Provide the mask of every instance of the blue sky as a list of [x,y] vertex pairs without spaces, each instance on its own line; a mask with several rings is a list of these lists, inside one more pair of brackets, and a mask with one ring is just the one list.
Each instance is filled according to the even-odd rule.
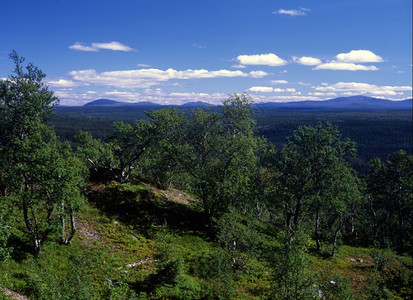
[[101,98],[131,102],[150,101],[162,104],[180,104],[193,101],[219,103],[230,94],[246,92],[257,102],[275,102],[330,99],[336,97],[362,94],[375,97],[399,100],[412,97],[412,0],[307,0],[303,1],[251,0],[127,0],[108,1],[74,0],[17,0],[11,1],[1,0],[0,25],[3,29],[0,41],[0,78],[6,78],[14,70],[8,55],[13,48],[28,61],[40,67],[47,75],[45,80],[64,105],[79,105]]

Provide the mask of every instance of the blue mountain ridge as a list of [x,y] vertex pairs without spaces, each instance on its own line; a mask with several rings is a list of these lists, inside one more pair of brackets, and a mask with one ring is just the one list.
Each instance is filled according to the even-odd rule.
[[160,104],[158,104],[151,102],[146,102],[148,101],[142,102],[137,102],[133,103],[125,102],[121,102],[113,100],[105,99],[99,99],[82,105],[85,107],[97,106],[102,107],[102,106],[107,107],[111,107],[130,106],[160,106]]
[[[285,102],[267,102],[255,103],[254,106],[261,109],[319,109],[324,110],[328,109],[339,110],[379,110],[412,109],[412,99],[408,99],[399,101],[395,101],[359,95],[358,96],[342,97],[321,101],[315,101],[309,100],[305,101]],[[146,107],[153,106],[158,107],[162,105],[151,102],[137,102],[133,103],[127,102],[122,102],[106,99],[99,99],[83,105],[86,107],[105,107],[146,106]],[[189,102],[179,106],[181,107],[190,108],[205,106],[213,106],[215,105],[200,101],[195,102]],[[164,105],[168,107],[172,105]]]

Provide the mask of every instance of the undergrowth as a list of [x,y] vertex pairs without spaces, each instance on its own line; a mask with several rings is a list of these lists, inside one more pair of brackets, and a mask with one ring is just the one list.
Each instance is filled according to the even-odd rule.
[[[70,246],[62,245],[52,238],[36,259],[28,250],[21,216],[13,215],[15,223],[10,241],[13,247],[11,258],[0,263],[0,287],[7,288],[35,299],[271,299],[274,295],[274,269],[276,254],[280,249],[280,242],[276,237],[279,231],[273,225],[233,214],[220,221],[220,228],[213,228],[207,225],[206,218],[199,207],[174,201],[153,193],[148,185],[110,183],[90,185],[87,190],[88,203],[83,208],[77,219],[78,230]],[[307,253],[306,275],[308,295],[328,299],[385,299],[412,299],[412,259],[406,256],[400,256],[388,250],[375,250],[371,248],[359,248],[343,245],[335,257],[322,257],[314,253]],[[231,249],[233,240],[243,241],[237,249]],[[0,293],[0,299],[8,298]]]

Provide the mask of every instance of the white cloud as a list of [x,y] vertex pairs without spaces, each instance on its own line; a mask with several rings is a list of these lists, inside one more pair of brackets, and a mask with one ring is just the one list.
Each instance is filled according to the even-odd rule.
[[333,62],[326,63],[318,65],[314,68],[312,69],[317,70],[336,70],[357,71],[361,71],[359,70],[366,71],[375,71],[380,70],[375,66],[367,66],[358,64],[337,62],[333,61]]
[[270,75],[269,73],[262,71],[252,71],[249,73],[252,78],[260,78]]
[[76,105],[78,106],[100,98],[103,98],[125,102],[134,103],[148,101],[164,105],[177,105],[189,102],[201,101],[214,104],[220,104],[224,99],[228,98],[228,94],[222,93],[198,93],[194,92],[178,93],[166,93],[158,88],[156,89],[147,89],[141,93],[117,90],[100,92],[94,91],[87,91],[83,93],[79,93],[64,91],[56,91],[55,93],[61,100],[60,104],[65,105]]
[[304,56],[300,57],[295,57],[294,55],[293,60],[295,63],[307,66],[311,66],[318,65],[322,64],[322,61],[320,59],[311,57]]
[[143,68],[147,68],[152,67],[150,65],[146,64],[137,64],[137,66]]
[[74,45],[69,46],[69,49],[81,51],[93,52],[97,52],[101,49],[111,50],[116,51],[121,51],[128,52],[137,51],[137,50],[130,47],[119,42],[113,41],[112,42],[106,43],[98,43],[94,42],[89,46],[83,43],[76,42]]
[[405,91],[409,91],[411,94],[412,88],[411,86],[380,86],[366,83],[348,82],[340,82],[330,85],[323,85],[315,87],[314,86],[314,90],[320,92],[329,92],[340,93],[343,95],[348,95],[367,94],[375,96],[390,96],[403,95]]
[[255,86],[250,88],[249,87],[248,91],[255,92],[265,92],[263,93],[273,92],[274,89],[271,87]]
[[272,96],[266,95],[254,95],[253,99],[256,103],[267,102],[281,102],[279,103],[286,102],[296,102],[310,100],[319,101],[323,100],[316,96],[310,96],[308,95],[302,96],[298,93],[294,95],[276,95]]
[[259,65],[276,66],[280,66],[288,64],[285,60],[272,53],[267,53],[269,54],[246,55],[240,55],[236,58],[241,64],[246,65]]
[[331,92],[310,92],[307,94],[314,96],[337,96],[337,93]]
[[289,10],[285,9],[280,9],[276,11],[273,12],[273,14],[282,14],[291,16],[295,17],[296,16],[303,16],[310,12],[311,12],[311,10],[306,8],[301,8],[299,9],[293,9]]
[[94,47],[99,49],[103,49],[117,51],[123,51],[125,52],[138,51],[128,46],[118,42],[114,41],[113,41],[109,43],[92,43],[92,47]]
[[289,88],[285,89],[268,87],[262,86],[254,86],[250,88],[249,87],[248,91],[255,92],[267,93],[274,92],[280,93],[283,92],[295,93],[297,91],[293,88]]
[[288,81],[284,80],[273,80],[271,81],[270,82],[270,83],[275,85],[278,84],[285,84],[289,83]]
[[175,79],[177,80],[192,79],[222,78],[225,77],[245,77],[260,78],[268,75],[268,73],[261,71],[253,71],[249,73],[245,73],[239,70],[234,71],[228,70],[224,70],[210,71],[203,69],[194,70],[190,69],[182,71],[171,69],[163,70],[153,69],[143,69],[120,71],[112,71],[99,73],[95,70],[91,69],[87,70],[73,71],[69,73],[73,80],[80,83],[87,84],[92,84],[112,86],[120,88],[147,88],[159,84],[160,82],[164,82]]
[[353,50],[347,53],[341,53],[335,56],[338,62],[351,63],[368,63],[375,62],[373,63],[384,62],[383,58],[373,53],[372,51],[368,50]]
[[77,42],[73,45],[69,46],[69,49],[80,51],[91,52],[96,52],[100,50],[95,47],[87,46],[87,45]]
[[78,82],[75,82],[71,80],[61,79],[58,79],[54,80],[48,80],[47,83],[49,86],[59,88],[63,88],[76,87],[80,85]]

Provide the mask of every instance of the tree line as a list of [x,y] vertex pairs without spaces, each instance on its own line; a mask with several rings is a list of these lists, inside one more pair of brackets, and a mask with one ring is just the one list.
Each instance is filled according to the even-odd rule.
[[69,245],[76,231],[76,214],[86,201],[83,192],[85,181],[117,180],[120,184],[129,181],[131,177],[146,181],[163,188],[172,187],[187,191],[199,199],[209,222],[216,225],[216,235],[232,251],[233,261],[240,261],[236,254],[239,249],[252,250],[254,243],[244,230],[238,230],[234,223],[241,222],[235,216],[247,215],[255,219],[276,224],[283,232],[286,245],[293,245],[308,235],[313,240],[317,252],[333,256],[344,239],[352,243],[374,244],[413,254],[413,157],[403,150],[390,154],[386,163],[377,158],[370,162],[368,172],[362,176],[351,168],[349,158],[356,156],[356,145],[348,139],[344,139],[336,127],[327,122],[298,127],[279,150],[257,133],[256,122],[252,116],[252,99],[246,94],[232,94],[217,109],[199,108],[188,111],[170,108],[147,112],[147,118],[134,123],[115,122],[108,142],[93,138],[89,132],[79,131],[73,144],[61,142],[48,122],[58,99],[42,81],[46,75],[33,64],[24,65],[24,60],[13,51],[10,56],[16,66],[14,72],[8,79],[0,81],[0,201],[0,254],[4,259],[11,251],[6,247],[10,229],[7,211],[11,203],[22,214],[34,255],[38,254],[53,233],[57,233],[62,243]]

